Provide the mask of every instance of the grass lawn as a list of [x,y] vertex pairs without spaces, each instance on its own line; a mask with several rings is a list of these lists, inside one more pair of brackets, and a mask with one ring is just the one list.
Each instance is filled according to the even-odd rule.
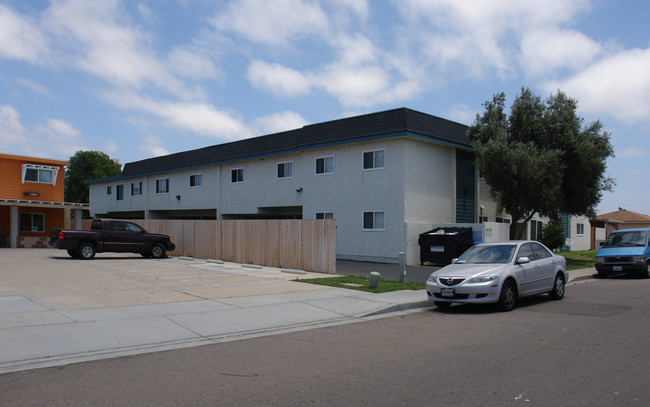
[[[349,275],[340,275],[342,276],[310,279],[298,279],[293,281],[342,288],[378,293],[402,290],[418,290],[425,289],[425,284],[408,282],[402,283],[395,281],[383,279],[379,278],[379,286],[375,289],[368,289],[369,277],[365,276]],[[572,251],[558,253],[566,258],[567,262],[567,270],[574,270],[594,267],[596,250],[592,251]]]
[[293,280],[299,282],[315,284],[341,288],[352,289],[376,293],[380,293],[401,290],[418,290],[425,289],[425,284],[421,283],[406,282],[402,283],[395,281],[383,279],[379,278],[379,286],[375,289],[368,289],[369,277],[353,275],[341,275],[343,276],[308,279]]
[[576,251],[562,252],[558,253],[566,258],[567,262],[567,270],[574,270],[579,269],[590,268],[594,267],[595,263],[595,254],[598,252],[594,250],[588,250],[586,251]]

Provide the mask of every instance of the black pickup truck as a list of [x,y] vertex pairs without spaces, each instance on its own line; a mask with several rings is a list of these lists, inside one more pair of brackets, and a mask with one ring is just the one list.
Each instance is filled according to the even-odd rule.
[[88,260],[93,258],[97,252],[122,252],[139,253],[146,258],[164,258],[167,251],[172,251],[176,248],[168,235],[149,233],[138,225],[127,221],[104,219],[93,219],[90,230],[52,229],[50,237],[50,244],[60,249],[66,249],[71,257]]

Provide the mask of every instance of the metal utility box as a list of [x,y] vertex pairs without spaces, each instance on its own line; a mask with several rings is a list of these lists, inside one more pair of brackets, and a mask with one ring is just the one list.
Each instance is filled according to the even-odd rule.
[[450,264],[452,259],[458,257],[465,251],[474,245],[472,228],[468,227],[440,227],[419,235],[418,242],[420,246],[420,263],[428,262],[436,264]]

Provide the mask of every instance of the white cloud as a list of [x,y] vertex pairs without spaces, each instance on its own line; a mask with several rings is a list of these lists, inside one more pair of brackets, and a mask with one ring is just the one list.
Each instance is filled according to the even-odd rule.
[[304,95],[310,92],[311,85],[307,76],[298,71],[283,66],[279,64],[273,64],[258,60],[254,60],[249,66],[247,75],[249,80],[255,87],[267,90],[276,95],[283,96],[289,96]]
[[44,157],[51,157],[66,158],[81,149],[85,149],[85,142],[80,131],[66,121],[59,119],[48,119],[45,124],[39,124],[32,130],[26,128],[21,122],[20,115],[16,109],[8,105],[0,105],[0,144],[3,152],[11,152],[17,154]]
[[140,150],[154,156],[159,156],[168,155],[169,151],[163,147],[164,143],[162,141],[158,136],[149,134],[140,140]]
[[467,105],[461,104],[453,104],[447,112],[444,117],[462,124],[471,125],[474,121],[476,117],[477,112],[471,109]]
[[100,95],[108,102],[122,109],[143,112],[163,120],[164,125],[190,131],[198,135],[230,140],[236,140],[250,137],[254,135],[252,131],[230,113],[216,109],[213,105],[197,102],[171,102],[144,97],[132,92],[104,92]]
[[558,69],[566,68],[573,69],[581,69],[591,63],[602,50],[602,46],[592,39],[579,32],[571,30],[557,30],[552,29],[525,33],[521,45],[521,64],[527,74],[533,76],[541,76],[553,73]]
[[579,107],[583,111],[599,115],[610,115],[628,123],[647,121],[650,116],[650,76],[647,71],[650,64],[650,49],[631,49],[612,55],[597,62],[566,80],[546,83],[546,90],[550,92],[560,89],[579,101]]
[[621,151],[616,151],[616,158],[644,158],[648,156],[648,151],[638,147],[631,147],[625,149]]
[[[533,0],[523,0],[515,2],[507,0],[400,0],[397,6],[404,19],[413,23],[405,29],[405,34],[410,34],[422,48],[430,63],[450,73],[480,77],[489,71],[494,71],[501,76],[511,75],[518,68],[513,64],[518,60],[522,39],[530,32],[557,31],[559,27],[571,22],[576,14],[589,6],[591,0],[548,0],[544,2]],[[533,51],[528,49],[529,55]]]
[[290,40],[306,35],[320,34],[329,29],[329,21],[319,4],[312,1],[294,0],[239,0],[231,3],[227,11],[213,19],[212,23],[218,31],[232,31],[257,43],[276,45],[286,45]]
[[275,133],[289,130],[298,129],[310,123],[296,112],[288,111],[284,111],[284,112],[273,114],[269,116],[261,117],[255,120],[256,126],[260,129],[259,133],[266,134]]
[[81,135],[81,132],[69,123],[59,119],[48,119],[45,125],[39,125],[35,128],[34,133],[44,139],[44,146],[48,146],[49,149],[69,156],[73,155],[77,150],[86,150],[85,143]]
[[24,139],[26,133],[24,128],[20,121],[20,115],[12,106],[6,105],[0,105],[0,144],[2,144],[5,152],[10,151],[10,148],[13,144],[18,143]]
[[69,57],[77,67],[106,81],[113,86],[137,88],[150,84],[184,98],[196,97],[196,90],[188,89],[184,83],[172,75],[153,53],[149,44],[151,40],[145,33],[129,23],[131,18],[123,9],[119,1],[88,2],[80,0],[64,0],[55,2],[43,13],[43,23],[47,30],[57,37],[60,45],[69,52]]
[[44,62],[43,59],[48,53],[48,47],[47,38],[40,32],[35,23],[25,16],[20,15],[7,5],[0,4],[0,58],[24,60],[39,64]]
[[207,55],[207,50],[203,49],[196,50],[189,47],[176,47],[169,53],[169,66],[172,71],[186,78],[200,80],[220,77],[220,73],[211,60]]

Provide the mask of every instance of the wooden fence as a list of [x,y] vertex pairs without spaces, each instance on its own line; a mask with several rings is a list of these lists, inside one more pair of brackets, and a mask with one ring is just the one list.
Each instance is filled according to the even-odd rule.
[[[336,223],[332,220],[132,220],[148,231],[154,233],[162,233],[170,236],[177,247],[170,255],[187,256],[206,259],[217,259],[244,264],[255,264],[267,266],[327,273],[336,273]],[[91,220],[84,220],[83,229],[89,229]]]

